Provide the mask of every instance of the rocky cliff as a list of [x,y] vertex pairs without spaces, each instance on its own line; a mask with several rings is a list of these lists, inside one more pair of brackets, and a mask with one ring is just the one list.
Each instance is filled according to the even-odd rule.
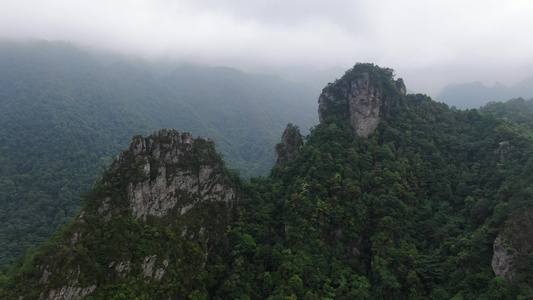
[[511,283],[516,281],[516,277],[522,277],[518,281],[522,281],[525,277],[522,269],[522,275],[520,269],[526,267],[530,263],[531,256],[533,252],[533,241],[532,237],[533,227],[533,209],[529,206],[525,206],[512,212],[494,242],[493,247],[492,268],[495,275],[504,277]]
[[200,277],[210,266],[209,260],[217,261],[218,254],[211,250],[221,242],[230,218],[233,204],[237,199],[235,184],[220,157],[216,152],[212,141],[194,137],[188,133],[180,133],[174,130],[161,130],[147,137],[135,136],[129,149],[121,154],[97,183],[85,200],[84,208],[70,225],[55,239],[44,244],[40,252],[27,263],[33,269],[14,286],[20,290],[21,299],[79,299],[89,296],[105,299],[144,295],[149,298],[160,295],[161,299],[182,298],[194,291]]
[[294,159],[298,155],[299,149],[303,144],[302,136],[298,127],[292,124],[288,124],[282,136],[281,143],[277,144],[275,150],[276,161],[276,165],[284,165],[288,163]]
[[383,69],[371,64],[356,64],[352,69],[347,71],[344,76],[333,83],[328,84],[323,90],[319,98],[319,119],[321,123],[332,117],[338,117],[348,119],[352,126],[357,136],[365,138],[372,134],[377,128],[381,120],[388,117],[391,109],[399,104],[401,96],[406,94],[406,88],[402,79],[394,80],[393,70],[389,69]]

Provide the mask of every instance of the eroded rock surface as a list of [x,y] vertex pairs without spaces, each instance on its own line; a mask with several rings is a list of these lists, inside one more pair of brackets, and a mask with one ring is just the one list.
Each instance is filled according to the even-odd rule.
[[338,117],[348,119],[354,130],[357,136],[365,138],[374,133],[382,119],[387,118],[391,109],[399,104],[400,97],[406,93],[406,88],[402,79],[394,80],[392,70],[382,69],[376,66],[365,64],[361,64],[355,66],[352,70],[347,72],[342,78],[324,88],[319,98],[319,119],[322,124],[328,117]]
[[[238,199],[234,183],[220,156],[216,153],[213,141],[194,137],[188,133],[180,133],[175,130],[161,130],[147,137],[136,136],[128,150],[122,152],[96,184],[84,208],[62,238],[52,245],[47,253],[49,263],[37,266],[34,290],[39,290],[38,299],[81,299],[93,295],[107,295],[99,287],[100,282],[142,280],[144,285],[181,282],[184,293],[193,288],[195,277],[202,273],[216,241],[220,240],[230,219],[233,203]],[[167,245],[170,239],[172,245],[194,258],[194,262],[187,261],[180,255],[156,245]],[[187,278],[175,274],[186,268]],[[103,273],[98,277],[93,276],[96,269]]]

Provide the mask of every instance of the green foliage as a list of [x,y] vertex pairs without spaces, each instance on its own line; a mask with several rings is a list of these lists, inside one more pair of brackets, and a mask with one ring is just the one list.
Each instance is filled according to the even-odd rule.
[[[250,287],[232,295],[235,299],[246,295],[252,299],[297,297],[307,299],[327,298],[336,299],[368,298],[373,299],[512,298],[519,294],[504,279],[494,276],[491,266],[493,240],[508,216],[511,207],[517,206],[519,196],[508,194],[509,190],[527,190],[525,170],[528,164],[518,162],[526,158],[514,152],[506,164],[498,164],[494,152],[501,141],[510,139],[516,152],[529,151],[531,134],[523,128],[481,113],[476,110],[462,111],[452,109],[423,95],[408,95],[370,139],[354,139],[350,124],[338,119],[330,119],[314,128],[296,159],[287,165],[275,167],[269,178],[251,180],[257,199],[242,202],[244,213],[239,215],[241,229],[253,238],[255,251],[252,258],[240,257],[239,264],[246,267],[246,276],[240,276],[240,285]],[[520,174],[525,177],[520,180],[510,174]],[[267,284],[258,278],[268,278]],[[524,182],[515,186],[515,181]]]
[[255,175],[267,174],[274,162],[273,148],[279,140],[280,133],[288,122],[293,121],[309,129],[315,118],[315,109],[310,105],[316,96],[306,87],[290,84],[278,78],[261,75],[254,75],[227,68],[180,67],[172,71],[156,72],[160,76],[153,76],[147,71],[155,65],[143,66],[124,61],[103,63],[92,56],[66,43],[52,42],[10,43],[0,41],[0,267],[10,263],[30,247],[42,241],[74,216],[83,194],[88,192],[102,171],[130,141],[131,136],[150,133],[161,128],[175,128],[213,139],[231,167],[238,169],[245,178]]
[[[19,295],[38,295],[43,270],[39,266],[50,265],[59,270],[70,270],[79,265],[84,283],[98,285],[92,299],[118,299],[123,297],[217,299],[527,299],[531,297],[533,261],[531,242],[531,177],[533,173],[533,132],[527,127],[475,110],[458,111],[421,94],[404,96],[376,132],[367,139],[355,138],[351,125],[345,119],[333,117],[312,128],[297,157],[286,165],[274,167],[268,177],[253,177],[247,182],[241,181],[237,175],[222,168],[220,172],[238,189],[239,199],[232,208],[231,219],[225,222],[220,213],[225,208],[211,202],[200,203],[189,217],[133,219],[125,198],[126,185],[143,176],[140,162],[129,156],[120,169],[114,166],[102,177],[107,184],[97,184],[86,198],[86,212],[55,238],[29,254],[0,279],[0,297]],[[494,275],[491,266],[494,239],[501,233],[510,250],[516,251],[519,263],[518,272],[511,282]],[[148,280],[142,273],[143,260],[153,255],[157,257],[155,266],[163,266],[166,258],[170,261],[161,280]],[[221,162],[214,150],[191,154],[183,167],[197,171],[200,160]],[[116,210],[107,223],[98,209],[108,196]],[[505,163],[494,154],[502,141],[508,141],[512,147]],[[389,85],[393,70],[376,69],[377,80]],[[130,261],[131,273],[123,278],[115,265]],[[67,272],[57,272],[49,281],[59,287]],[[355,66],[353,72],[378,67],[364,64]],[[75,246],[68,245],[79,234],[81,241]],[[206,222],[206,230],[201,230],[201,222]],[[181,236],[186,225],[187,235]]]
[[383,90],[383,94],[385,98],[397,95],[398,91],[396,87],[393,82],[395,74],[393,69],[387,68],[382,68],[374,64],[370,63],[358,63],[351,69],[346,71],[345,74],[341,80],[351,81],[359,77],[364,73],[368,74],[370,79],[370,84],[378,87]]
[[[170,142],[170,135],[179,135],[174,131],[165,131],[167,135],[157,139],[146,139],[142,137],[135,137],[130,150],[122,153],[120,158],[104,174],[84,200],[84,207],[72,223],[67,226],[52,239],[42,244],[33,252],[28,253],[20,265],[7,271],[7,276],[1,279],[0,298],[7,299],[22,295],[30,298],[37,297],[43,291],[59,290],[65,283],[74,281],[81,287],[96,287],[91,293],[92,299],[135,299],[180,298],[205,299],[227,267],[221,257],[229,254],[222,249],[225,242],[225,230],[228,226],[230,209],[225,201],[201,201],[182,214],[181,207],[169,210],[168,216],[162,218],[149,215],[144,219],[135,217],[128,201],[128,187],[132,184],[153,180],[150,173],[138,172],[141,159],[134,155],[133,149],[140,144],[151,143],[162,156],[166,154],[163,144]],[[238,187],[241,181],[226,169],[220,156],[214,152],[214,143],[198,138],[193,141],[194,148],[189,150],[173,148],[169,151],[183,150],[183,156],[178,162],[166,161],[165,166],[166,170],[190,172],[199,177],[201,167],[210,166],[213,183]],[[254,242],[250,235],[243,235],[241,253],[253,252]],[[183,194],[178,200],[183,204],[197,201],[195,193],[190,196]],[[154,159],[150,163],[151,168],[163,163]],[[215,253],[209,250],[215,247],[220,248]]]

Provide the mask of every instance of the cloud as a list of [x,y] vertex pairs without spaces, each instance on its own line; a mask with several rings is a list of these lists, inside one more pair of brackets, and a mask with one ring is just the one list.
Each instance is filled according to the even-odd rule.
[[[332,0],[328,1],[264,0],[249,1],[235,0],[135,0],[129,1],[107,0],[0,0],[0,37],[28,37],[53,40],[63,40],[148,57],[168,57],[217,65],[227,65],[250,70],[259,70],[266,67],[309,66],[320,68],[349,67],[356,62],[371,62],[396,69],[396,73],[417,89],[435,92],[446,83],[479,80],[491,81],[499,80],[509,84],[530,74],[533,61],[529,51],[533,46],[529,31],[533,26],[533,2],[526,0],[495,1],[491,0],[468,0],[425,1],[419,0],[397,1],[388,0],[370,1]],[[433,84],[427,74],[432,74]]]

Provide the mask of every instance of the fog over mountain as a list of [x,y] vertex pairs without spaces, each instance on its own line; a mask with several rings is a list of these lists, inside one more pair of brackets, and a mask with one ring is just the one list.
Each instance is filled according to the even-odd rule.
[[278,74],[290,79],[314,81],[327,80],[310,78],[314,74],[328,79],[338,70],[337,78],[356,61],[365,61],[389,66],[404,78],[411,90],[435,96],[447,85],[478,81],[490,86],[497,81],[510,87],[532,74],[533,60],[529,52],[533,45],[533,39],[526,38],[533,23],[533,2],[523,0],[507,1],[408,1],[350,1],[346,0],[318,1],[256,1],[248,3],[234,0],[213,1],[167,0],[125,2],[116,0],[104,1],[77,0],[73,1],[45,0],[5,0],[0,3],[0,38],[62,40],[85,46],[156,60],[171,59],[176,61],[237,68],[247,72]]
[[528,99],[533,98],[533,75],[513,86],[509,87],[497,82],[491,87],[485,85],[479,81],[470,83],[454,85],[450,85],[444,88],[442,92],[435,99],[461,109],[478,108],[490,102],[500,102],[516,98],[523,98]]

